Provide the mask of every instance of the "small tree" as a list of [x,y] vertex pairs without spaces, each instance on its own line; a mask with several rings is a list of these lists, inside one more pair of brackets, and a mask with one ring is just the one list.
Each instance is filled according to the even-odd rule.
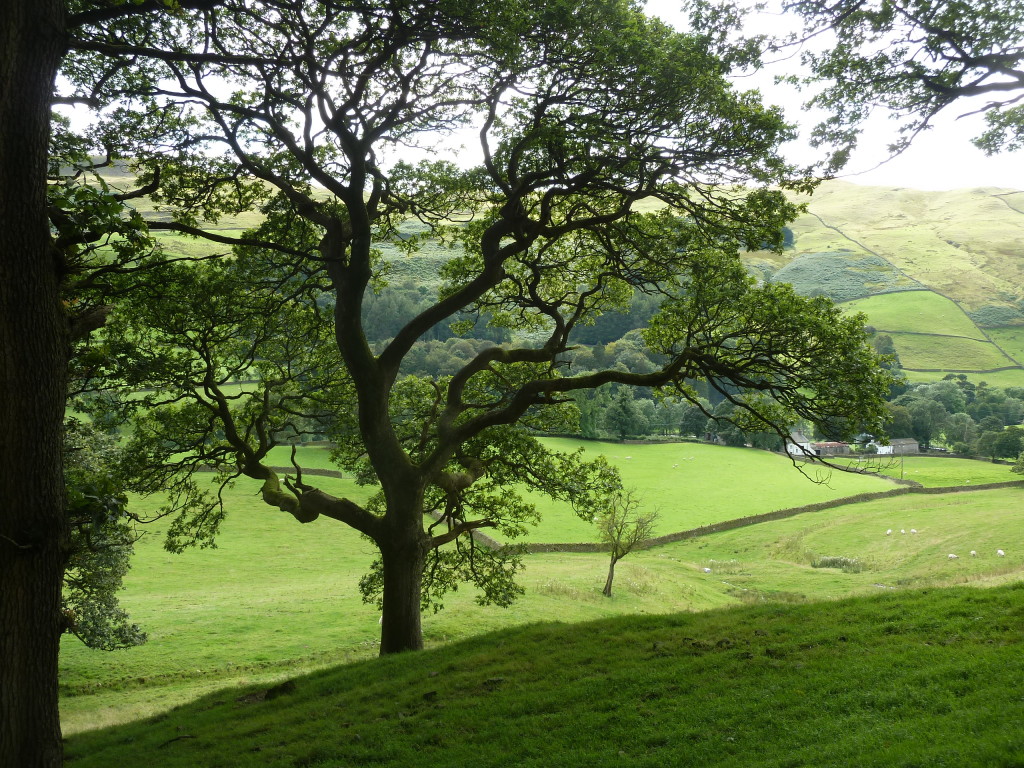
[[616,563],[631,552],[640,547],[651,537],[655,523],[660,515],[656,510],[641,512],[639,500],[634,490],[630,489],[617,493],[609,498],[608,504],[604,512],[596,518],[601,542],[610,548],[610,560],[608,576],[602,593],[607,597],[612,597],[612,587]]

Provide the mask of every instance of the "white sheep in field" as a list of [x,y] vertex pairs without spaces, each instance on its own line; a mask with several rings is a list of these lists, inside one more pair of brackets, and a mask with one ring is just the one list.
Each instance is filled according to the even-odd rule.
[[970,554],[973,557],[977,557],[977,552],[971,549]]
[[886,532],[885,536],[889,536],[893,533],[892,529],[888,529]]
[[905,529],[901,529],[900,532],[902,534],[906,534],[906,530]]
[[957,555],[955,554],[949,554],[948,557],[948,559],[952,560],[959,559]]
[[1004,555],[1005,557],[1005,553],[1002,549],[998,549],[997,552],[997,556],[1003,557]]
[[912,534],[916,534],[919,532],[915,529],[911,529],[910,533]]

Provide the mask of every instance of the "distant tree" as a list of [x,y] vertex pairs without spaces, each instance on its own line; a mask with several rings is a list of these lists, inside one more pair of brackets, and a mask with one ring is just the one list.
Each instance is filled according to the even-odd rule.
[[951,414],[944,424],[943,431],[943,436],[946,442],[950,444],[959,443],[971,443],[976,439],[978,431],[978,427],[972,418],[967,413],[960,412]]
[[1018,455],[1014,464],[1011,468],[1011,472],[1018,474],[1024,475],[1024,452],[1022,452]]
[[929,447],[934,438],[938,436],[944,428],[948,415],[942,404],[938,401],[926,399],[916,399],[909,402],[907,407],[910,414],[913,429],[912,436],[920,442],[923,447]]
[[603,421],[605,429],[623,440],[630,436],[639,436],[647,433],[647,421],[641,414],[631,389],[621,386],[610,404],[604,412]]
[[656,510],[640,512],[641,502],[634,490],[630,489],[612,495],[608,498],[603,510],[595,518],[600,541],[609,548],[610,558],[608,575],[602,592],[607,597],[611,597],[616,563],[641,546],[652,537],[655,524],[660,516]]
[[739,447],[745,445],[747,441],[747,436],[743,428],[735,421],[743,413],[732,400],[723,400],[714,408],[711,418],[706,421],[704,431],[711,434],[713,438],[722,440],[727,446]]
[[710,403],[705,400],[701,400],[696,403],[691,404],[685,407],[679,422],[679,435],[688,435],[699,436],[703,434],[708,420],[708,414],[711,409]]

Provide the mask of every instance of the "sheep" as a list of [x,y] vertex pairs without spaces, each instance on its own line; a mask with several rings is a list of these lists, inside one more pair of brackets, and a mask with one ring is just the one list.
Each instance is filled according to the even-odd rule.
[[916,534],[919,532],[915,529],[911,529],[910,533],[912,534]]
[[1001,549],[998,549],[997,552],[997,556],[1003,557],[1005,556],[1005,552]]
[[703,570],[704,573],[711,573],[712,571],[712,569],[708,567],[704,567]]
[[892,529],[888,529],[886,532],[885,536],[889,536],[893,533]]
[[902,534],[906,534],[906,530],[905,529],[901,529],[900,532]]
[[977,557],[977,552],[971,549],[970,554],[973,557]]
[[959,559],[957,555],[955,554],[949,554],[948,557],[948,559],[952,560]]

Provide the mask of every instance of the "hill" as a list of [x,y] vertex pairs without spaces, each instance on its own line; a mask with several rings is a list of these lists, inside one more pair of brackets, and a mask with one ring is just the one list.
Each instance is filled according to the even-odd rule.
[[828,295],[851,311],[865,311],[870,324],[891,335],[902,364],[912,381],[936,380],[947,373],[968,373],[971,379],[1001,386],[1024,385],[1024,348],[1018,339],[1024,320],[1024,192],[990,188],[934,192],[884,187],[864,187],[834,180],[822,185],[808,201],[808,212],[792,224],[794,246],[783,255],[758,253],[748,256],[752,267],[768,280],[792,283],[801,293]]
[[118,765],[295,768],[333,768],[358,765],[464,767],[515,766],[760,766],[1011,766],[1024,762],[1024,633],[1024,585],[988,590],[959,589],[907,592],[804,606],[757,606],[695,614],[621,617],[583,624],[543,623],[492,634],[434,650],[344,665],[276,685],[219,692],[150,720],[69,738],[66,763],[73,768]]
[[[147,534],[140,543],[121,603],[151,636],[147,645],[117,653],[92,652],[68,636],[61,653],[62,727],[69,734],[157,714],[216,690],[255,683],[267,685],[288,675],[376,655],[379,630],[377,608],[362,603],[357,585],[373,558],[372,548],[351,530],[327,520],[304,526],[262,504],[252,484],[241,482],[226,495],[229,513],[216,551],[195,550],[176,555],[163,551],[159,534]],[[528,554],[520,580],[527,592],[511,609],[477,606],[474,591],[464,589],[445,598],[445,611],[424,616],[425,640],[432,647],[531,622],[558,620],[576,622],[626,614],[700,612],[738,604],[812,602],[923,586],[998,585],[1021,579],[1024,569],[1024,529],[1019,521],[1020,487],[962,493],[914,494],[837,507],[634,552],[619,565],[612,599],[601,596],[608,555],[598,552]],[[636,472],[642,460],[653,473],[648,485],[656,495],[704,504],[703,523],[758,512],[756,495],[701,499],[708,486],[669,471],[655,471],[661,446],[624,446],[634,459],[608,457]],[[1006,467],[978,461],[908,456],[900,470],[926,485],[963,485],[1013,479]],[[750,449],[709,448],[701,471],[726,490],[737,485],[731,478],[763,478],[756,462],[772,456]],[[361,499],[368,492],[351,479],[317,478],[327,490]],[[306,466],[322,465],[327,451],[306,448],[299,460]],[[792,492],[823,491],[793,471]],[[904,528],[906,535],[885,536],[885,530]],[[885,488],[893,486],[877,479],[859,478]],[[672,533],[668,519],[657,535]],[[132,501],[134,511],[144,512],[141,502]]]

